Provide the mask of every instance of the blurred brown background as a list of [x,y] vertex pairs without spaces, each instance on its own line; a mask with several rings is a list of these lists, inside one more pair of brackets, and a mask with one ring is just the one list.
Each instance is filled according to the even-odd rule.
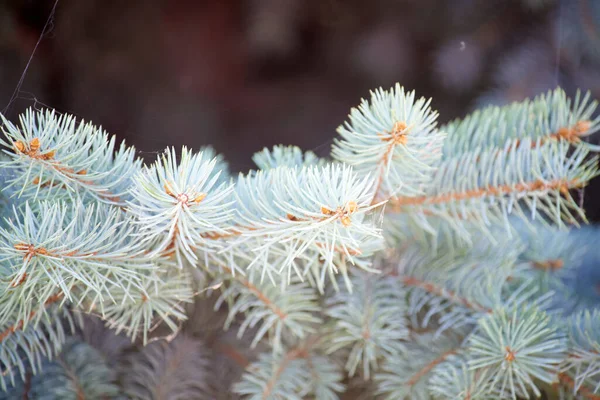
[[[440,111],[440,123],[459,117],[477,107],[524,99],[560,85],[572,95],[577,87],[591,92],[600,99],[600,0],[204,0],[192,1],[126,0],[60,0],[49,20],[55,0],[5,0],[0,7],[0,108],[12,118],[26,107],[50,107],[93,121],[137,147],[141,155],[149,159],[168,145],[197,147],[210,144],[226,156],[234,171],[253,167],[249,156],[263,147],[281,143],[297,145],[326,156],[337,126],[344,121],[350,108],[377,86],[387,88],[397,82],[425,97],[433,97],[433,107]],[[595,199],[595,187],[587,190],[587,206],[593,219],[600,215]],[[40,42],[20,88],[14,93],[39,37]]]

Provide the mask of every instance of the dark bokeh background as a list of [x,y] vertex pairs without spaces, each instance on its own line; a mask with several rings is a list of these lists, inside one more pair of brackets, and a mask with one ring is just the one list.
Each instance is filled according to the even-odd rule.
[[[377,86],[386,88],[398,82],[424,96],[433,97],[433,107],[440,111],[440,123],[459,117],[479,106],[521,100],[560,85],[572,95],[577,87],[591,92],[600,99],[600,0],[199,0],[195,1],[139,0],[60,0],[50,19],[55,0],[5,0],[0,6],[0,108],[12,118],[27,106],[49,106],[99,124],[137,147],[148,160],[168,145],[199,147],[209,143],[226,156],[234,170],[251,168],[250,154],[273,144],[294,144],[326,156],[337,126],[345,119],[350,108]],[[586,191],[587,209],[594,220],[600,215],[596,202],[597,183]],[[39,37],[42,38],[20,88],[14,93]]]

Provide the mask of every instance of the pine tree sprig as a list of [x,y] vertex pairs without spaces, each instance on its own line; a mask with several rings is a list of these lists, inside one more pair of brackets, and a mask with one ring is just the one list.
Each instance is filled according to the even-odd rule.
[[437,399],[452,399],[457,400],[461,399],[482,400],[493,398],[505,398],[505,393],[495,391],[489,387],[489,370],[485,369],[476,370],[470,369],[464,357],[451,354],[443,358],[444,362],[436,364],[432,372],[432,376],[429,382],[431,395]]
[[170,342],[165,340],[155,341],[147,345],[139,352],[127,356],[123,364],[122,376],[124,391],[128,399],[170,399],[174,400],[197,399],[214,399],[214,394],[211,382],[210,362],[207,350],[202,342],[186,335],[179,334]]
[[29,370],[15,388],[7,395],[15,397],[5,397],[0,392],[0,399],[19,398],[54,399],[77,400],[89,398],[104,398],[117,399],[120,393],[116,380],[115,372],[109,368],[103,360],[101,355],[93,348],[75,337],[69,337],[61,351],[54,361],[45,361],[42,373]]
[[40,310],[32,311],[29,319],[13,321],[0,325],[0,389],[6,392],[9,381],[14,387],[16,377],[20,376],[23,381],[28,372],[35,374],[41,371],[44,358],[51,359],[60,351],[68,334],[74,332],[77,319],[67,310],[56,306],[55,302],[49,302],[42,306]]
[[381,360],[393,357],[402,351],[404,346],[403,340],[408,339],[408,331],[406,317],[406,296],[399,282],[393,277],[358,274],[353,278],[352,292],[343,289],[327,299],[326,315],[334,322],[330,338],[324,346],[329,354],[342,349],[347,351],[345,367],[351,378],[360,366],[363,378],[369,380],[373,370],[376,371]]
[[484,237],[477,241],[475,247],[454,251],[448,247],[441,246],[435,253],[428,249],[413,248],[399,255],[400,261],[394,268],[386,270],[386,274],[396,277],[408,291],[408,305],[413,324],[425,327],[436,321],[436,331],[441,332],[450,328],[458,328],[464,325],[472,325],[480,318],[492,313],[496,308],[506,303],[503,292],[504,285],[510,280],[522,248],[508,238],[499,246]]
[[461,350],[461,336],[454,333],[445,337],[435,338],[429,334],[413,336],[407,346],[408,352],[399,355],[388,359],[374,378],[378,385],[377,393],[383,399],[390,400],[411,399],[424,400],[430,398],[429,382],[436,367]]
[[313,333],[318,325],[322,322],[318,315],[320,309],[316,292],[308,284],[301,282],[296,279],[282,292],[280,288],[268,282],[261,283],[245,277],[236,276],[222,292],[221,297],[214,307],[218,308],[222,302],[229,299],[229,315],[224,327],[230,326],[237,314],[243,314],[243,321],[240,325],[238,336],[239,338],[250,328],[258,327],[250,346],[255,347],[262,338],[267,334],[275,350],[281,349],[284,336],[291,335],[299,339],[305,338],[308,334]]
[[333,158],[354,168],[360,176],[372,175],[375,183],[374,203],[402,193],[409,196],[422,194],[424,188],[428,186],[436,166],[442,155],[441,150],[445,134],[436,129],[437,112],[430,109],[430,101],[423,98],[415,99],[415,92],[407,92],[399,84],[387,92],[382,89],[372,92],[370,101],[363,100],[358,108],[353,108],[350,113],[348,122],[338,128],[340,139],[335,139],[332,151]]
[[508,391],[514,400],[519,396],[526,396],[531,389],[537,397],[541,394],[534,380],[539,380],[548,383],[555,381],[561,361],[566,357],[567,345],[564,335],[553,325],[553,321],[542,311],[529,306],[521,309],[509,311],[502,308],[486,318],[480,319],[477,330],[469,339],[469,365],[471,369],[491,368],[490,373],[493,377],[490,387],[497,388],[502,392]]
[[[513,142],[506,145],[500,156],[496,149],[484,151],[475,150],[442,162],[433,179],[432,190],[422,197],[395,197],[390,200],[388,207],[392,212],[408,214],[412,225],[435,235],[434,224],[428,223],[431,218],[443,219],[457,233],[470,241],[470,235],[465,228],[476,226],[488,232],[490,225],[509,225],[508,215],[526,220],[530,218],[548,218],[556,225],[572,224],[585,219],[583,211],[571,195],[570,190],[583,187],[598,174],[597,157],[589,157],[589,151],[581,146],[573,150],[564,142],[552,142],[533,147],[529,145],[523,146]],[[467,219],[471,224],[460,224]]]
[[600,312],[596,309],[591,312],[586,310],[579,313],[572,317],[569,321],[569,338],[570,352],[562,368],[563,380],[571,379],[573,393],[583,392],[596,393],[600,392],[600,337],[598,333],[598,323]]
[[[359,178],[350,167],[330,164],[322,167],[314,166],[298,168],[283,167],[242,176],[237,180],[235,193],[238,213],[235,223],[239,235],[228,240],[228,246],[222,251],[232,253],[235,259],[248,260],[236,269],[266,268],[264,273],[271,277],[281,275],[289,277],[294,272],[301,280],[306,274],[296,267],[296,263],[306,258],[307,253],[311,258],[318,257],[324,260],[322,267],[324,273],[319,279],[321,287],[326,276],[335,276],[336,272],[346,276],[347,272],[336,263],[336,254],[341,253],[349,263],[363,266],[357,259],[365,259],[382,246],[382,236],[377,221],[373,220],[373,210],[380,205],[371,205],[373,186],[369,178]],[[272,264],[266,261],[272,256],[281,257],[279,262]]]
[[[598,103],[591,100],[589,92],[582,96],[578,91],[574,100],[569,99],[563,89],[558,88],[540,95],[531,100],[513,103],[502,107],[492,106],[476,111],[464,118],[456,120],[440,128],[449,135],[444,143],[444,158],[453,157],[478,149],[485,150],[495,148],[503,148],[507,142],[515,142],[522,146],[543,144],[550,141],[562,140],[572,144],[582,145],[591,149],[596,147],[582,141],[584,137],[591,135],[600,129],[600,119],[594,116]],[[530,143],[522,143],[522,139],[530,139]]]
[[21,117],[19,126],[14,125],[2,115],[4,138],[0,138],[0,143],[5,147],[4,151],[11,159],[2,163],[2,168],[11,171],[9,185],[18,187],[19,196],[28,191],[30,197],[35,198],[42,188],[48,189],[47,197],[51,196],[57,191],[66,189],[70,192],[79,193],[81,197],[88,195],[101,202],[123,206],[127,198],[132,175],[141,167],[141,160],[135,158],[135,148],[126,147],[124,143],[117,149],[115,138],[89,123],[82,122],[77,125],[74,117],[67,115],[57,115],[55,111],[36,112],[29,108]]
[[278,353],[261,354],[256,362],[248,366],[247,371],[242,377],[241,381],[234,386],[234,391],[249,399],[258,400],[292,399],[300,400],[309,396],[316,396],[320,399],[331,400],[338,398],[336,394],[344,391],[344,387],[341,381],[343,376],[338,367],[329,360],[312,353],[312,348],[318,343],[318,337],[313,336],[286,352]]
[[231,195],[233,186],[220,180],[222,171],[216,169],[218,160],[212,152],[201,152],[194,154],[184,146],[179,163],[174,149],[168,150],[160,156],[154,165],[139,173],[134,180],[135,183],[131,191],[133,199],[128,205],[130,214],[134,217],[135,224],[139,227],[139,236],[142,243],[152,244],[156,255],[175,253],[179,264],[183,265],[184,259],[192,265],[196,265],[198,258],[197,253],[215,251],[219,248],[219,242],[210,238],[227,234],[233,212]]
[[116,333],[124,332],[133,342],[140,334],[144,344],[149,342],[150,334],[160,325],[166,325],[170,331],[177,332],[181,327],[181,323],[187,319],[184,305],[192,302],[195,294],[193,290],[191,275],[186,269],[180,270],[172,267],[166,272],[154,272],[144,276],[141,289],[130,287],[122,288],[115,286],[110,290],[110,300],[101,302],[94,296],[90,296],[84,300],[85,308],[94,311],[104,319],[110,328],[115,329]]
[[[133,241],[130,236],[134,228],[118,209],[98,204],[84,206],[81,202],[73,204],[44,202],[39,205],[39,210],[34,210],[26,203],[23,213],[15,210],[15,216],[7,221],[5,227],[0,227],[0,248],[2,252],[2,260],[7,266],[7,272],[4,279],[9,281],[8,293],[18,291],[23,305],[31,301],[43,303],[47,300],[39,295],[46,292],[47,299],[56,295],[56,290],[48,292],[47,287],[57,287],[61,295],[73,303],[79,303],[82,294],[92,292],[101,299],[108,294],[110,287],[117,286],[124,290],[131,287],[141,287],[139,275],[145,270],[149,270],[154,267],[143,253],[144,249]],[[20,318],[26,318],[28,312],[26,308]],[[3,314],[5,310],[0,310],[0,322]]]

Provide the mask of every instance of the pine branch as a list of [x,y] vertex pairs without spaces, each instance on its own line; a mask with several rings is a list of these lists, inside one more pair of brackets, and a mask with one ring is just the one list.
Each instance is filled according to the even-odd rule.
[[12,399],[17,398],[30,399],[46,398],[72,400],[77,400],[111,398],[117,399],[120,391],[116,384],[116,376],[106,365],[97,351],[85,343],[74,337],[69,337],[55,361],[47,360],[44,364],[43,374],[37,374],[33,371],[29,371],[15,387],[6,394]]
[[591,312],[586,310],[575,315],[568,321],[569,335],[570,353],[562,367],[562,375],[561,380],[571,385],[574,393],[582,393],[595,394],[600,391],[600,337],[598,333],[598,321],[599,311],[595,310]]
[[194,154],[184,146],[179,163],[174,149],[168,150],[160,156],[153,166],[136,175],[132,192],[133,199],[128,205],[130,214],[135,217],[135,223],[139,228],[139,235],[142,243],[152,246],[154,255],[168,254],[172,252],[176,254],[179,265],[183,265],[184,258],[193,266],[198,262],[197,251],[211,252],[219,247],[218,241],[210,240],[212,236],[226,234],[232,214],[231,185],[222,181],[222,171],[216,169],[219,161],[211,151]]
[[363,100],[360,106],[351,110],[348,121],[337,129],[342,139],[335,139],[332,151],[333,158],[353,167],[361,177],[374,174],[374,187],[373,204],[397,195],[401,193],[408,196],[419,195],[429,184],[436,167],[441,157],[441,148],[445,135],[436,129],[437,113],[429,108],[430,101],[423,98],[416,100],[414,92],[406,93],[403,87],[397,85],[389,91],[378,90],[371,93],[371,101]]
[[124,332],[133,342],[140,334],[144,344],[148,343],[150,334],[160,325],[164,324],[171,332],[177,332],[181,326],[181,321],[187,320],[184,305],[193,301],[194,293],[192,286],[192,281],[189,271],[171,268],[164,272],[154,272],[143,277],[141,289],[131,285],[123,288],[116,286],[109,289],[110,300],[100,302],[96,296],[90,296],[83,301],[85,308],[95,311],[104,319],[110,328],[115,329],[116,333]]
[[438,286],[430,282],[422,281],[412,277],[408,277],[400,277],[401,282],[408,287],[413,287],[418,288],[432,295],[445,299],[476,312],[489,313],[493,311],[489,308],[485,307],[457,294],[453,291],[440,286]]
[[300,339],[315,331],[315,327],[322,322],[318,314],[320,309],[317,296],[314,290],[306,284],[294,279],[283,293],[279,287],[266,283],[257,282],[250,277],[242,277],[238,275],[232,278],[227,287],[223,289],[222,294],[214,307],[219,308],[221,303],[227,300],[229,304],[229,314],[224,327],[229,327],[238,313],[243,315],[244,319],[239,329],[238,337],[242,336],[248,328],[259,327],[250,346],[255,347],[264,336],[268,334],[269,340],[277,351],[281,347],[283,338],[287,335],[291,335]]
[[[239,177],[235,187],[235,198],[230,200],[231,186],[214,187],[220,173],[214,170],[214,161],[209,160],[201,153],[194,155],[184,147],[181,162],[177,163],[174,151],[170,151],[150,169],[138,176],[137,185],[133,191],[135,200],[129,206],[139,226],[143,243],[155,246],[155,254],[175,252],[180,265],[186,260],[194,266],[199,261],[198,253],[202,254],[207,263],[223,254],[231,261],[247,259],[249,254],[255,254],[246,265],[227,264],[238,270],[250,269],[259,261],[274,253],[282,256],[284,265],[277,271],[265,271],[272,280],[307,252],[320,254],[327,261],[325,265],[333,272],[337,268],[333,263],[333,254],[338,252],[346,254],[351,262],[358,256],[369,256],[361,249],[376,250],[368,241],[380,241],[380,233],[366,215],[374,208],[368,204],[371,188],[366,180],[359,180],[349,168],[332,166],[293,168],[284,166]],[[322,190],[322,179],[326,179],[331,188],[328,193]]]
[[469,339],[469,366],[474,369],[489,368],[492,377],[491,387],[498,388],[501,393],[508,391],[514,400],[519,396],[527,396],[528,391],[532,390],[537,396],[541,394],[533,379],[548,383],[555,381],[561,361],[565,358],[567,349],[565,337],[555,326],[549,316],[533,307],[523,307],[512,311],[500,310],[479,321],[477,331]]
[[440,128],[443,131],[448,133],[447,139],[444,143],[443,155],[445,159],[459,156],[477,149],[486,150],[494,148],[504,148],[506,143],[511,142],[518,143],[517,147],[526,146],[537,146],[555,140],[563,140],[573,144],[580,144],[590,148],[596,148],[581,141],[582,137],[588,136],[598,131],[600,127],[600,118],[593,118],[598,102],[589,100],[591,94],[587,93],[582,97],[579,91],[574,100],[569,99],[561,88],[557,88],[533,99],[515,103],[502,107],[489,107],[476,111],[463,119],[454,121]]
[[593,237],[582,236],[580,230],[562,230],[539,223],[526,224],[515,221],[514,226],[520,240],[525,246],[524,250],[520,257],[520,264],[514,274],[514,279],[535,282],[540,289],[540,293],[553,292],[549,309],[566,316],[571,314],[578,309],[589,305],[581,302],[582,299],[575,286],[581,273],[589,246],[586,242]]
[[[21,331],[32,321],[36,318],[39,318],[37,310],[32,310],[27,317],[28,318],[21,319],[5,328],[0,332],[0,342],[2,342],[10,336],[16,332]],[[47,308],[48,308],[63,300],[63,293],[58,293],[51,296],[44,301],[42,309],[44,313]]]
[[133,147],[127,147],[123,144],[116,150],[115,137],[110,138],[107,133],[89,124],[82,122],[77,126],[74,117],[66,115],[57,116],[54,111],[38,112],[29,109],[20,118],[20,126],[16,126],[1,116],[4,124],[3,131],[5,138],[0,138],[0,144],[13,151],[4,150],[12,160],[1,163],[2,168],[12,172],[9,185],[18,187],[19,195],[27,194],[31,198],[36,198],[43,187],[48,191],[44,197],[50,197],[58,191],[66,189],[70,192],[78,193],[81,197],[88,195],[99,201],[124,206],[132,177],[141,165],[141,160],[135,158],[135,151]]
[[[372,186],[368,178],[360,178],[347,166],[327,165],[323,167],[281,168],[241,176],[236,184],[236,202],[239,212],[235,222],[235,230],[240,231],[240,235],[229,240],[223,252],[231,260],[248,260],[240,265],[228,264],[237,269],[245,270],[260,266],[266,270],[262,273],[272,278],[279,275],[290,277],[292,269],[301,280],[304,274],[295,265],[298,261],[313,260],[315,256],[323,259],[323,274],[319,277],[320,287],[324,285],[325,272],[332,277],[337,273],[347,276],[346,270],[335,264],[336,253],[343,253],[346,261],[367,269],[369,264],[361,262],[381,247],[381,233],[372,217],[372,211],[376,206],[369,205],[373,195]],[[277,263],[266,262],[273,257],[280,257]]]
[[282,354],[277,353],[261,354],[258,361],[250,365],[239,383],[234,386],[234,391],[248,399],[259,400],[289,399],[299,400],[311,395],[320,399],[331,400],[338,399],[337,394],[345,389],[341,383],[342,375],[337,367],[325,358],[317,356],[312,353],[313,347],[318,343],[318,338],[314,336],[297,346]]
[[456,354],[457,349],[452,349],[445,352],[433,360],[423,367],[413,375],[410,378],[406,383],[406,385],[411,386],[415,385],[419,381],[426,375],[432,371],[435,367],[446,360],[450,356]]
[[122,367],[123,387],[128,398],[137,399],[170,400],[183,399],[211,399],[215,397],[211,387],[210,365],[207,353],[202,342],[184,335],[179,335],[170,342],[163,340],[150,343],[139,352],[128,357]]
[[66,339],[67,330],[74,331],[76,321],[71,313],[56,306],[56,302],[61,297],[56,297],[54,302],[49,302],[36,311],[32,311],[29,319],[23,319],[0,325],[2,336],[0,340],[0,389],[6,392],[8,385],[7,378],[14,387],[16,378],[18,374],[24,381],[28,370],[35,374],[41,370],[44,357],[51,358],[60,351]]
[[329,354],[344,349],[346,362],[345,367],[351,377],[355,374],[358,367],[362,362],[362,374],[365,379],[370,379],[371,371],[377,371],[379,361],[392,357],[403,351],[403,340],[408,338],[407,322],[404,317],[406,313],[406,295],[396,279],[388,277],[375,277],[371,275],[357,274],[352,280],[353,292],[341,291],[327,299],[326,311],[327,315],[334,324],[331,329],[330,336],[324,346]]
[[245,277],[239,275],[235,276],[233,275],[233,271],[229,268],[229,273],[235,278],[236,282],[238,282],[260,301],[269,309],[282,320],[286,319],[288,315],[283,311],[267,297],[267,295]]
[[[58,287],[65,298],[74,303],[80,301],[78,294],[92,292],[101,299],[106,295],[110,287],[117,286],[124,290],[130,287],[141,287],[139,274],[154,267],[143,253],[145,249],[132,240],[131,236],[134,228],[118,209],[99,204],[84,206],[81,202],[70,206],[66,204],[45,202],[38,206],[39,210],[35,212],[27,203],[23,213],[15,211],[15,216],[7,221],[7,226],[0,229],[0,249],[2,253],[2,259],[8,266],[7,278],[11,290],[18,289],[22,296],[21,300],[24,304],[37,301],[44,302],[43,298],[38,297],[39,293],[44,293],[49,286]],[[0,309],[0,322],[3,313]]]
[[426,399],[430,398],[428,381],[431,379],[434,368],[460,350],[461,337],[454,334],[443,337],[435,338],[430,335],[422,335],[414,337],[407,345],[407,351],[397,356],[387,359],[380,372],[375,375],[375,380],[378,385],[377,395],[381,395],[383,399]]
[[421,249],[413,247],[399,255],[400,261],[394,268],[384,270],[387,275],[395,277],[407,288],[409,312],[414,325],[424,327],[436,321],[436,331],[440,333],[447,329],[473,324],[479,319],[489,314],[498,307],[503,306],[507,301],[503,292],[505,286],[514,272],[515,263],[523,249],[508,238],[500,244],[489,241],[483,236],[470,248],[453,251],[450,242],[441,243],[437,252],[432,254],[431,249]]
[[[517,146],[515,141],[505,148],[503,157],[498,157],[495,149],[484,151],[476,150],[442,162],[433,180],[432,189],[423,197],[397,197],[390,200],[389,205],[392,212],[407,214],[411,224],[435,235],[434,226],[428,222],[432,218],[438,218],[448,222],[453,231],[470,241],[470,236],[465,227],[476,226],[489,233],[489,227],[495,225],[508,225],[508,215],[527,220],[529,214],[534,218],[546,218],[558,225],[585,220],[584,212],[569,193],[571,189],[583,187],[587,182],[598,174],[596,157],[588,157],[588,151],[582,146],[571,151],[568,143],[560,142],[541,144],[533,148],[529,146]],[[469,220],[470,224],[458,224],[462,220]]]
[[433,397],[437,399],[456,399],[483,400],[493,398],[507,398],[506,394],[489,387],[490,376],[489,375],[489,370],[485,369],[474,370],[469,368],[464,357],[452,354],[448,355],[444,354],[445,358],[435,365],[433,369],[430,381],[430,391]]

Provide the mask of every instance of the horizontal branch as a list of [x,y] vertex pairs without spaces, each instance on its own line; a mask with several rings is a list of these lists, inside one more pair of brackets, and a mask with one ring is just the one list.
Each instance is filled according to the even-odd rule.
[[[45,166],[49,166],[53,171],[60,174],[69,180],[74,182],[82,186],[96,186],[91,180],[80,179],[88,173],[85,171],[74,171],[73,169],[63,166],[56,161],[51,161],[47,159],[33,158],[41,161]],[[108,201],[115,203],[120,203],[121,199],[106,189],[96,188],[92,191],[98,196]],[[52,187],[60,187],[64,188],[67,186],[63,185],[52,184],[48,183],[42,183],[41,186]],[[41,181],[39,177],[35,177],[32,182],[35,185],[39,185]]]
[[436,366],[446,360],[448,357],[457,353],[458,349],[452,349],[445,352],[435,359],[430,362],[422,368],[407,381],[405,385],[411,386],[415,385],[420,379],[428,373]]
[[[534,141],[530,142],[530,147],[535,148],[542,144],[546,143],[548,139],[553,140],[564,140],[568,142],[573,144],[581,142],[581,137],[586,134],[589,130],[591,126],[591,122],[588,120],[583,120],[577,122],[570,127],[563,127],[554,132],[541,137],[540,137],[539,141]],[[517,149],[522,144],[522,140],[518,139],[515,139]]]
[[267,297],[254,285],[252,283],[238,275],[237,279],[240,283],[246,287],[262,302],[278,316],[281,320],[285,320],[287,318],[287,314],[285,313],[278,307]]
[[[37,310],[31,311],[26,319],[21,319],[16,323],[10,326],[0,333],[0,343],[2,342],[14,333],[22,329],[27,322],[32,320],[37,313]],[[62,299],[64,295],[61,292],[51,296],[44,302],[43,306],[46,308]]]
[[[16,153],[29,158],[47,167],[68,180],[76,183],[82,186],[96,186],[92,181],[81,178],[87,175],[87,170],[75,171],[74,169],[64,165],[55,159],[56,154],[55,150],[51,150],[43,152],[40,151],[41,143],[38,137],[35,137],[27,144],[19,140],[13,142],[13,147]],[[93,191],[99,197],[114,203],[120,203],[121,199],[110,192],[106,189],[96,187]],[[31,182],[36,185],[40,185],[41,182],[38,176]],[[45,183],[41,186],[51,186],[58,187],[62,185]]]
[[458,295],[453,291],[437,285],[433,283],[420,280],[416,278],[407,276],[400,276],[400,279],[406,286],[417,287],[427,292],[446,299],[470,309],[480,312],[491,313],[492,310],[483,306]]
[[550,138],[557,139],[561,139],[566,140],[572,143],[577,143],[581,141],[581,137],[587,133],[591,127],[591,121],[587,120],[576,121],[576,123],[570,127],[563,127],[559,129],[555,132],[549,135]]
[[47,249],[43,247],[36,247],[32,244],[18,243],[13,246],[16,250],[24,253],[24,259],[28,260],[35,256],[44,256],[60,258],[73,258],[77,257],[88,258],[96,256],[98,252],[86,253],[78,253],[77,251],[63,252],[57,252]]
[[408,197],[396,197],[391,199],[389,204],[393,212],[403,212],[405,207],[443,204],[491,196],[498,196],[516,193],[524,193],[555,190],[559,190],[564,195],[568,194],[569,189],[581,187],[582,183],[576,179],[568,180],[561,179],[553,181],[545,182],[539,180],[511,185],[504,185],[460,192],[454,192],[441,194],[430,196]]
[[262,399],[267,400],[274,388],[279,378],[283,373],[288,366],[293,360],[307,358],[309,357],[309,351],[312,346],[318,341],[319,337],[314,337],[305,342],[301,345],[287,352],[284,357],[282,361],[274,372],[271,378],[268,382],[262,394]]
[[[103,263],[115,259],[109,255],[100,255],[97,251],[87,252],[78,252],[77,250],[65,251],[57,251],[41,246],[36,247],[35,245],[28,243],[18,243],[13,246],[14,249],[23,254],[23,259],[24,263],[29,263],[33,257],[46,257],[55,259],[59,259],[63,261],[70,259],[82,262],[98,262]],[[29,276],[28,272],[24,272],[21,274],[16,276],[10,283],[10,287],[14,288],[19,286],[26,282]],[[132,254],[126,254],[118,260],[123,261],[134,260],[137,258]]]
[[221,265],[221,267],[231,275],[238,282],[248,289],[252,294],[269,308],[275,314],[283,321],[287,318],[287,314],[284,312],[276,305],[261,291],[253,284],[248,280],[239,275],[240,274],[234,275],[232,269],[226,266]]
[[[535,141],[529,140],[525,141],[529,144],[529,149],[535,149],[546,143],[550,140],[564,140],[572,144],[575,144],[581,142],[581,136],[585,134],[589,130],[591,123],[588,119],[584,121],[580,121],[569,128],[565,127],[561,128],[555,132],[549,134],[541,137]],[[520,149],[523,144],[523,140],[518,138],[513,141],[514,145],[507,149],[501,148],[498,149],[495,155],[497,157],[510,151]],[[480,162],[480,157],[476,157],[476,161]]]
[[[359,207],[357,203],[353,201],[349,201],[343,207],[339,207],[335,210],[331,210],[326,207],[321,206],[320,210],[324,217],[317,217],[301,218],[288,213],[284,219],[295,222],[309,222],[320,223],[332,218],[339,219],[343,225],[347,227],[351,225],[351,215],[359,211]],[[221,239],[226,239],[243,235],[245,233],[255,231],[259,229],[251,226],[237,226],[227,229],[227,233],[206,232],[202,234],[203,237],[214,240]]]
[[[573,100],[568,98],[564,90],[558,88],[522,102],[514,103],[500,107],[493,106],[480,109],[460,120],[454,120],[440,129],[448,133],[448,139],[445,143],[444,152],[447,156],[453,157],[459,154],[471,151],[475,148],[501,148],[509,141],[519,141],[525,138],[529,138],[538,143],[544,143],[555,140],[576,144],[582,141],[583,136],[588,136],[598,130],[600,120],[594,117],[597,106],[597,101],[591,101],[589,92],[582,97],[579,92]],[[551,111],[542,113],[538,110],[547,110]]]

